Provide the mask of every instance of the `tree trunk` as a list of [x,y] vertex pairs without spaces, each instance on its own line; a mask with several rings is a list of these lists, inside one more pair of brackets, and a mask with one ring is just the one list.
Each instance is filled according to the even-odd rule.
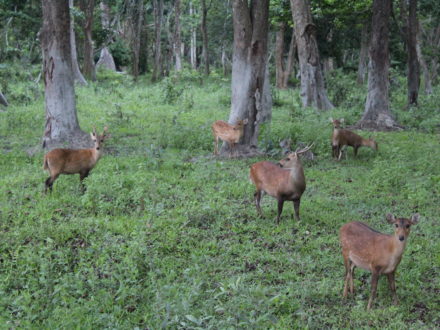
[[291,41],[289,47],[289,51],[287,60],[286,67],[283,74],[283,88],[287,88],[289,79],[293,73],[295,57],[296,44],[295,33],[294,28],[292,28],[292,32]]
[[163,5],[163,0],[153,0],[154,13],[155,27],[155,58],[153,71],[152,78],[152,82],[157,81],[162,75],[162,67],[161,44],[161,29],[162,25]]
[[0,92],[0,104],[5,105],[3,106],[8,106],[8,103],[4,95]]
[[46,119],[45,130],[43,138],[43,148],[51,149],[58,146],[82,147],[89,146],[91,141],[88,134],[81,131],[78,122],[75,103],[74,83],[73,79],[71,55],[70,38],[70,20],[69,5],[67,1],[49,0],[42,1],[43,17],[43,24],[40,36],[43,54],[43,70],[45,86]]
[[181,38],[181,33],[180,18],[181,12],[180,8],[181,0],[176,0],[175,5],[175,27],[174,46],[175,68],[178,72],[182,70],[181,53],[182,49]]
[[316,107],[317,109],[324,110],[332,109],[333,105],[329,100],[326,92],[323,74],[320,65],[319,53],[316,36],[317,29],[312,20],[309,4],[306,0],[290,0],[292,11],[292,15],[295,26],[295,36],[297,44],[301,78],[301,95],[303,106],[308,107]]
[[204,62],[204,74],[208,76],[210,73],[209,63],[208,42],[207,21],[207,14],[209,9],[206,6],[205,0],[201,0],[202,11],[202,15],[201,28],[203,44],[202,45],[202,50]]
[[417,0],[410,0],[409,3],[408,28],[407,46],[408,48],[408,76],[407,80],[408,84],[408,106],[417,105],[418,100],[418,96],[420,84],[420,69],[419,62],[417,56]]
[[[70,37],[71,51],[72,65],[72,69],[74,77],[74,81],[81,85],[87,85],[87,82],[83,76],[79,68],[77,56],[76,41],[74,29],[74,18],[72,14],[70,17],[71,18],[70,25]],[[70,11],[74,6],[74,0],[69,0],[69,5]]]
[[431,76],[427,65],[421,50],[420,42],[421,44],[421,38],[420,33],[421,35],[421,29],[420,22],[418,22],[418,27],[416,43],[416,47],[417,55],[421,68],[423,72],[424,82],[424,87],[425,93],[426,95],[430,95],[433,93],[431,80]]
[[[196,34],[196,29],[193,25],[191,28],[190,48],[190,60],[192,69],[197,69],[197,65],[196,46],[196,39],[197,41]],[[189,12],[191,18],[195,13],[192,5],[192,1],[189,4]]]
[[388,79],[389,69],[389,21],[391,10],[391,0],[373,0],[373,10],[371,40],[369,54],[370,58],[369,62],[368,79],[368,93],[364,113],[361,119],[358,123],[358,126],[378,129],[385,128],[391,128],[396,125],[389,109],[389,83]]
[[369,25],[366,23],[364,23],[362,28],[361,37],[361,46],[359,56],[359,61],[357,75],[357,83],[362,86],[365,82],[365,78],[367,71],[368,52],[369,40]]
[[[255,154],[257,148],[258,140],[259,127],[262,122],[270,118],[268,106],[267,95],[271,91],[264,85],[269,83],[266,79],[268,31],[268,16],[269,0],[252,0],[249,6],[247,1],[237,0],[233,0],[233,7],[234,42],[233,55],[231,112],[229,118],[229,123],[235,124],[238,120],[248,118],[248,123],[244,128],[244,134],[239,148],[240,154]],[[221,149],[224,154],[229,146],[225,143]]]
[[143,22],[143,0],[137,0],[137,6],[133,3],[133,10],[134,12],[132,16],[132,72],[135,82],[139,75],[139,66],[140,50],[141,30]]
[[[103,67],[109,70],[116,71],[116,67],[113,56],[111,55],[110,51],[107,46],[104,46],[101,50],[99,59],[96,65],[96,68]],[[108,5],[105,1],[101,1],[100,3],[101,15],[101,19],[102,27],[107,30],[111,29],[110,28],[110,9]]]
[[286,23],[284,22],[279,23],[279,28],[276,33],[275,52],[275,60],[276,82],[276,87],[280,89],[285,88],[284,83],[284,42]]
[[84,34],[84,64],[83,71],[85,76],[92,81],[96,81],[96,76],[94,60],[94,55],[92,33],[94,4],[94,0],[80,0],[80,7],[83,12],[85,17],[83,26]]

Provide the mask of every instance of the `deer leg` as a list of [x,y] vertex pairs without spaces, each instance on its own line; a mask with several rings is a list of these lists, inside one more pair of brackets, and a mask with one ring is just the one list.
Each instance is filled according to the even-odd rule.
[[372,306],[374,300],[376,296],[378,280],[379,278],[379,273],[377,272],[372,272],[371,287],[371,292],[367,307],[367,310],[370,310]]
[[347,255],[343,253],[344,262],[345,270],[345,276],[343,294],[343,298],[346,298],[348,294],[348,288],[350,275],[351,271],[350,267],[350,263],[349,259]]
[[353,263],[349,260],[350,270],[350,293],[353,294],[354,294],[354,274],[355,264]]
[[280,217],[283,209],[284,200],[280,198],[279,200],[278,198],[278,213],[276,221],[278,225],[280,221]]
[[263,216],[260,204],[261,199],[262,195],[261,190],[257,190],[254,194],[254,197],[257,211],[260,217],[264,217]]
[[337,146],[333,145],[332,146],[332,156],[333,158],[337,158]]
[[46,178],[45,185],[45,193],[47,193],[47,191],[48,187],[51,193],[52,191],[54,181],[58,178],[59,174],[53,176],[51,175],[47,180]]
[[296,220],[300,221],[299,209],[300,207],[300,199],[297,199],[293,200],[294,211]]
[[398,304],[398,300],[396,292],[395,279],[395,272],[394,272],[387,274],[389,287],[392,293],[393,298],[393,302],[396,306]]
[[355,146],[354,149],[354,155],[356,158],[357,155],[359,146]]
[[218,155],[218,138],[219,137],[215,136],[214,143],[214,155]]

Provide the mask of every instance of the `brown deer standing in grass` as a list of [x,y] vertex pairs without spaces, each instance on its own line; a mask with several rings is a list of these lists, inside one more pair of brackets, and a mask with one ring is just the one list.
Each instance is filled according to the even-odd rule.
[[299,158],[299,155],[308,151],[313,144],[305,148],[290,153],[277,164],[266,161],[259,162],[252,165],[250,169],[250,180],[256,186],[256,191],[254,194],[257,211],[261,217],[263,216],[260,205],[262,194],[265,193],[277,199],[278,203],[278,214],[276,220],[278,224],[283,208],[284,201],[293,201],[296,220],[300,220],[299,211],[301,197],[306,188],[306,183],[302,164]]
[[395,228],[394,235],[388,235],[378,232],[361,222],[350,222],[341,227],[340,232],[340,241],[342,248],[342,252],[346,272],[343,293],[343,298],[347,297],[349,284],[350,286],[350,293],[354,294],[354,286],[353,282],[354,268],[359,267],[372,272],[371,285],[371,292],[367,307],[368,310],[371,309],[376,293],[379,276],[383,274],[387,275],[390,289],[392,293],[394,304],[398,303],[395,284],[395,271],[401,260],[410,232],[411,225],[416,224],[419,220],[419,214],[414,214],[410,219],[400,218],[396,218],[391,214],[387,214],[386,218],[389,223],[394,224]]
[[345,146],[350,146],[354,148],[354,155],[357,156],[358,149],[362,146],[366,146],[371,148],[377,152],[378,144],[372,138],[366,139],[349,130],[345,129],[341,129],[341,125],[344,121],[343,117],[341,120],[330,118],[334,128],[332,135],[332,156],[338,160],[340,160],[342,156],[342,148]]
[[219,139],[220,139],[228,143],[230,147],[230,156],[235,148],[235,144],[238,143],[243,134],[244,125],[248,124],[248,118],[243,120],[239,120],[236,125],[231,125],[226,122],[221,120],[215,121],[212,125],[212,131],[214,138],[214,154],[218,156],[218,143]]
[[97,135],[95,127],[91,135],[91,137],[94,143],[94,147],[87,149],[66,149],[60,148],[49,151],[44,157],[43,169],[49,171],[50,177],[45,182],[45,191],[46,193],[48,188],[52,191],[53,184],[60,174],[80,174],[80,179],[82,190],[83,192],[85,189],[83,179],[87,177],[102,155],[102,148],[104,140],[108,138],[107,131],[108,127],[105,127],[102,135]]

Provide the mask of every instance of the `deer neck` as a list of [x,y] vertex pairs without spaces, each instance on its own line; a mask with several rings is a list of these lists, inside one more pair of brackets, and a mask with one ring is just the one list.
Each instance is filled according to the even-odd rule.
[[391,240],[392,246],[393,255],[396,257],[400,258],[405,250],[408,238],[408,235],[407,238],[406,236],[404,241],[400,241],[398,235],[393,235]]
[[93,160],[94,158],[95,164],[98,161],[102,154],[102,147],[103,146],[99,147],[99,151],[96,147],[90,149],[92,154]]

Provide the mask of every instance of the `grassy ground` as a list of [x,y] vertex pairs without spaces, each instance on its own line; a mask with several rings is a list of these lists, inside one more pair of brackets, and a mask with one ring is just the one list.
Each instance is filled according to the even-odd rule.
[[[107,145],[107,153],[86,180],[87,192],[81,195],[78,176],[62,176],[56,181],[52,195],[43,195],[43,183],[47,175],[42,169],[42,152],[37,148],[43,131],[44,107],[42,98],[27,105],[13,106],[0,114],[0,322],[4,328],[277,328],[331,327],[430,328],[440,327],[440,256],[438,215],[440,210],[440,156],[437,108],[423,109],[425,125],[399,132],[373,133],[379,144],[379,153],[363,148],[357,160],[349,150],[347,159],[337,163],[330,158],[329,138],[332,130],[327,117],[345,117],[349,124],[358,118],[363,108],[347,106],[322,115],[308,109],[300,109],[295,91],[277,92],[272,126],[263,128],[261,148],[273,155],[264,159],[279,160],[276,147],[280,139],[290,136],[296,141],[315,142],[316,161],[304,163],[308,186],[302,200],[300,222],[292,220],[293,206],[287,203],[280,225],[275,225],[276,201],[267,196],[263,200],[264,219],[258,218],[252,201],[253,188],[248,179],[248,167],[258,159],[216,159],[211,156],[213,145],[209,126],[213,120],[228,118],[229,83],[219,78],[201,85],[198,80],[178,84],[170,79],[154,86],[142,81],[136,86],[124,77],[102,76],[99,84],[77,89],[78,115],[83,130],[108,125],[112,136]],[[344,272],[338,239],[338,229],[347,221],[360,220],[383,232],[391,233],[393,229],[384,220],[388,211],[405,218],[418,211],[421,215],[420,223],[414,227],[396,277],[400,305],[393,307],[385,278],[381,278],[374,310],[365,311],[370,287],[370,274],[361,270],[356,271],[356,295],[345,303],[341,299]],[[412,117],[398,108],[399,100],[394,99],[395,110],[402,120],[411,123]],[[427,99],[420,103],[438,104],[437,100]]]

